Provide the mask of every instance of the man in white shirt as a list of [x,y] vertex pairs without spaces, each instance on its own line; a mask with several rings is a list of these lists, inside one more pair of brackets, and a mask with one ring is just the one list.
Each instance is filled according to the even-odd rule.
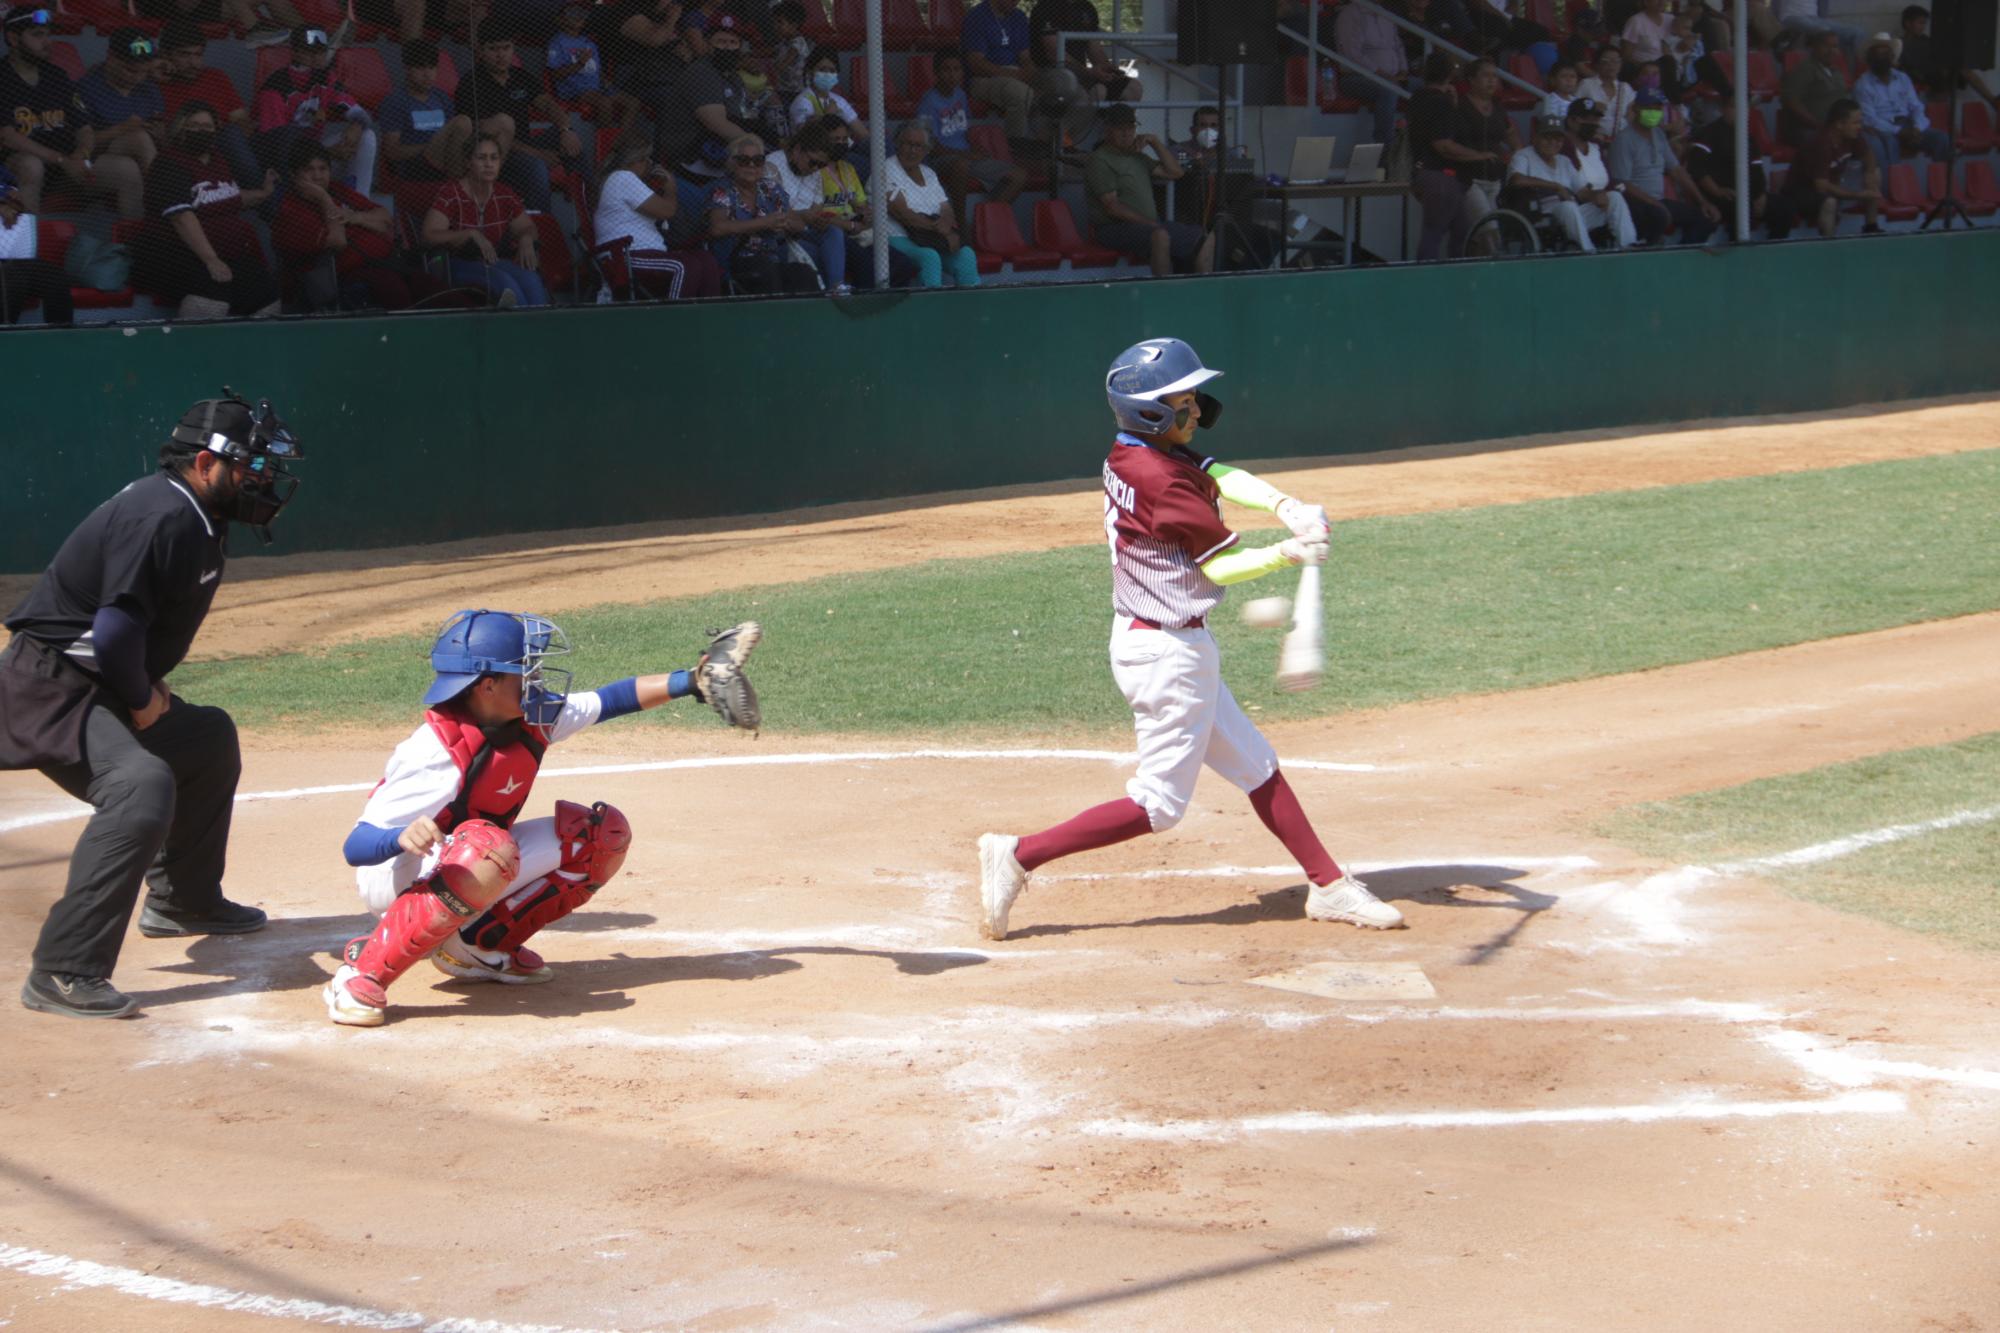
[[1580,209],[1588,229],[1608,228],[1616,248],[1627,248],[1637,243],[1636,229],[1621,186],[1613,183],[1599,143],[1603,108],[1592,99],[1580,98],[1573,102],[1565,118],[1566,140],[1564,154],[1575,167],[1582,186]]
[[1562,152],[1566,136],[1563,120],[1545,116],[1534,124],[1530,146],[1517,151],[1509,163],[1508,188],[1529,196],[1529,209],[1555,220],[1572,242],[1588,253],[1596,249],[1580,209],[1586,190],[1575,165]]
[[1852,94],[1862,109],[1864,132],[1875,150],[1877,161],[1888,166],[1919,152],[1935,161],[1948,158],[1951,146],[1948,134],[1931,126],[1928,111],[1908,74],[1896,68],[1894,43],[1885,35],[1878,35],[1866,47],[1868,71],[1857,78]]

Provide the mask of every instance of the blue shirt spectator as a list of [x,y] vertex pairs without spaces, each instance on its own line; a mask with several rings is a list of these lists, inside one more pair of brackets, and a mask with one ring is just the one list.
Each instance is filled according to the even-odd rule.
[[565,68],[580,60],[584,62],[577,71],[559,80],[554,89],[557,99],[568,102],[601,90],[601,62],[596,44],[588,36],[559,32],[550,39],[546,54],[547,66],[551,71]]
[[947,96],[934,87],[924,93],[917,106],[917,113],[929,126],[935,146],[954,151],[970,151],[968,132],[970,121],[969,97],[961,86]]
[[108,76],[105,66],[101,65],[86,74],[76,85],[76,90],[90,116],[93,127],[99,129],[122,125],[134,118],[147,122],[156,122],[165,120],[165,103],[161,88],[150,78],[145,78],[122,92]]
[[1029,48],[1030,28],[1028,17],[1017,5],[1003,15],[991,0],[983,0],[965,16],[960,44],[968,55],[980,54],[997,66],[1008,67],[1018,65],[1021,54]]
[[454,98],[433,86],[426,94],[420,97],[403,87],[384,98],[376,113],[377,128],[385,136],[392,132],[399,134],[401,143],[411,146],[424,145],[443,129],[454,113]]

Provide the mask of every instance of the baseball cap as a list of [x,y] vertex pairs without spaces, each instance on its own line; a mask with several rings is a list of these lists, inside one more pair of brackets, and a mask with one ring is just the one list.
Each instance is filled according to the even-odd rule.
[[1533,133],[1538,136],[1546,134],[1561,135],[1566,133],[1564,119],[1556,116],[1544,116],[1536,119],[1533,124]]
[[113,31],[108,40],[107,55],[135,61],[149,61],[158,55],[157,43],[149,36],[135,27],[124,27]]
[[302,27],[292,31],[289,44],[295,49],[306,49],[317,46],[324,47],[329,45],[328,35],[323,29],[312,27]]
[[1649,89],[1640,91],[1634,101],[1634,106],[1641,109],[1666,107],[1667,102],[1664,96],[1656,90]]
[[8,31],[18,31],[36,27],[48,28],[53,26],[53,11],[48,8],[20,7],[8,10],[4,22],[4,28]]
[[733,14],[725,13],[716,18],[710,26],[710,31],[727,31],[742,35],[743,26]]

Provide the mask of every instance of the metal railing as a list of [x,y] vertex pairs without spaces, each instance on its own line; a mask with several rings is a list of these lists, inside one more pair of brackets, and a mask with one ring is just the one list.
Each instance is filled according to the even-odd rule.
[[[1482,58],[1399,15],[1373,0],[1346,0],[1351,4],[1379,13],[1399,29],[1421,39],[1426,57],[1434,49],[1440,49],[1469,62]],[[1303,33],[1281,24],[1278,31],[1308,46],[1308,75],[1309,87],[1317,78],[1317,56],[1322,55],[1337,59],[1337,54],[1319,44],[1319,5],[1313,4],[1309,11],[1307,32]],[[1501,81],[1539,99],[1545,95],[1545,90],[1517,77],[1496,65],[1496,72]]]

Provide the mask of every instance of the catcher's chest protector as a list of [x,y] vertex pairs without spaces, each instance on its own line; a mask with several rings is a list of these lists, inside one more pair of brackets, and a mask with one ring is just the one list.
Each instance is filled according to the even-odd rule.
[[526,803],[546,749],[519,720],[488,728],[454,712],[431,710],[424,716],[460,770],[461,788],[436,821],[445,833],[466,819],[482,819],[509,829]]

